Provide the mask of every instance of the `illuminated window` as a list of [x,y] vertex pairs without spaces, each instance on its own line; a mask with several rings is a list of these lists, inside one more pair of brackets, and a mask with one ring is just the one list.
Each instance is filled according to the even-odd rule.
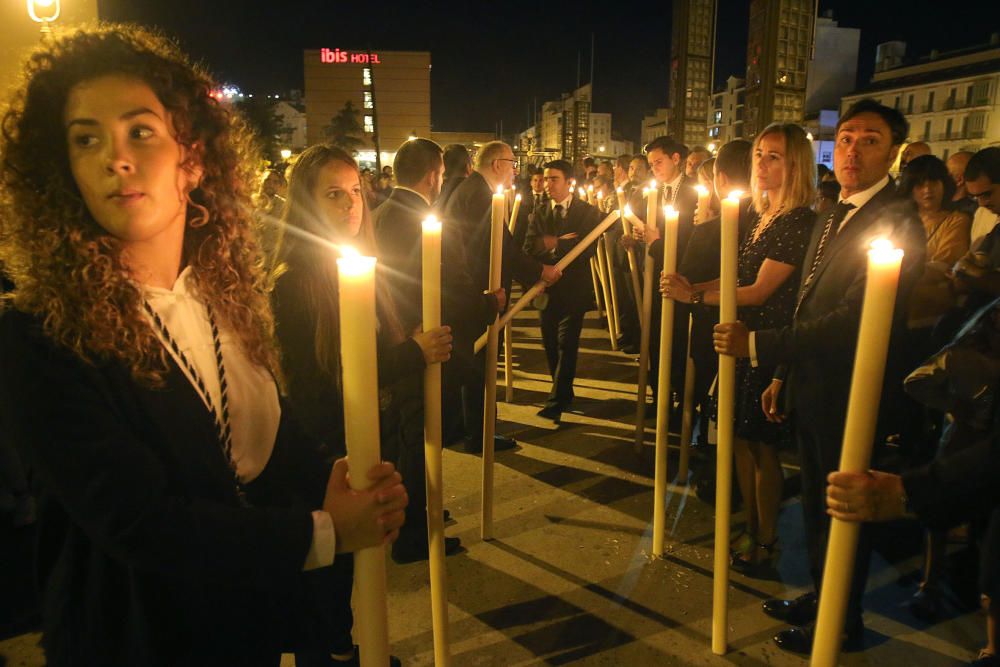
[[373,109],[373,97],[371,91],[364,91],[363,96],[364,94],[364,109]]
[[364,115],[364,132],[369,133],[374,133],[374,121],[372,115]]
[[363,85],[368,86],[372,84],[371,72],[371,68],[365,67],[363,70]]

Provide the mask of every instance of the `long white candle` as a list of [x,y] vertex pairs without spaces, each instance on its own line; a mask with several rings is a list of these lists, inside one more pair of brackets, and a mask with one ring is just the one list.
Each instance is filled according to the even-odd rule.
[[[483,424],[483,466],[482,477],[483,493],[481,513],[481,535],[484,540],[492,539],[493,533],[494,442],[496,411],[496,372],[498,348],[498,332],[504,326],[497,321],[490,326],[487,332],[487,347],[485,365],[484,422]],[[489,290],[494,293],[501,285],[503,230],[505,219],[504,193],[501,187],[493,197],[491,213],[491,238],[489,276]]]
[[[716,521],[715,529],[712,651],[723,656],[727,650],[727,638],[729,563],[729,552],[735,388],[735,358],[730,355],[719,355],[718,388],[718,424]],[[734,192],[722,202],[720,272],[720,323],[733,323],[737,318],[736,293],[737,289],[739,200],[740,193]]]
[[[864,472],[869,468],[878,415],[903,251],[895,248],[887,239],[873,242],[869,255],[865,289],[839,469],[846,472]],[[834,667],[838,661],[859,537],[860,524],[833,519],[828,542],[811,664],[820,667]]]
[[[629,264],[630,275],[637,311],[637,320],[641,323],[642,319],[641,298],[641,292],[639,271],[634,247],[627,247],[627,256]],[[634,214],[629,204],[621,204],[624,200],[624,195],[620,187],[618,190],[620,204],[619,209],[622,217],[623,235],[632,238],[632,227],[638,220]]]
[[515,233],[517,226],[517,219],[522,198],[519,193],[514,196],[514,203],[512,207],[508,225],[509,230],[511,234]]
[[[447,665],[450,661],[448,629],[447,584],[443,515],[442,414],[441,363],[427,365],[424,373],[425,469],[429,555],[433,641],[436,665]],[[441,222],[433,216],[428,216],[422,223],[422,315],[423,329],[427,331],[441,326]]]
[[[634,449],[638,455],[644,444],[646,399],[648,379],[649,351],[649,341],[651,333],[652,295],[654,280],[654,263],[652,257],[647,250],[644,254],[641,327],[640,332],[640,349],[635,418]],[[646,232],[656,224],[659,191],[654,180],[646,191],[647,207]]]
[[[564,271],[567,266],[575,260],[588,247],[596,241],[619,217],[618,211],[613,211],[596,227],[566,253],[555,265],[560,271]],[[509,322],[530,303],[532,299],[543,291],[546,285],[543,281],[539,281],[526,291],[517,302],[510,306],[498,322],[501,327]],[[487,345],[488,333],[484,333],[475,343],[474,350],[477,353]]]
[[606,232],[601,238],[606,264],[608,268],[607,272],[611,302],[610,311],[610,323],[613,327],[611,349],[617,351],[617,341],[619,333],[619,307],[617,291],[617,280],[613,258],[613,242]]
[[[674,314],[674,300],[662,295],[660,343],[659,353],[657,409],[654,475],[653,556],[662,556],[664,552],[667,476],[667,461],[671,383]],[[665,206],[664,211],[663,270],[667,275],[676,273],[679,213],[671,206]]]
[[[346,256],[338,259],[339,305],[344,423],[351,488],[362,491],[371,485],[367,472],[380,462],[379,401],[377,380],[375,282],[376,259],[372,257]],[[385,666],[389,660],[386,578],[384,549],[382,545],[359,550],[355,555],[355,576],[357,592],[354,598],[358,613],[357,628],[363,667]]]

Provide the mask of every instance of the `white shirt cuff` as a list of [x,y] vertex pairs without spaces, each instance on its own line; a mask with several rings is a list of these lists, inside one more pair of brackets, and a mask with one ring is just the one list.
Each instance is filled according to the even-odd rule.
[[751,366],[755,368],[758,367],[758,362],[756,349],[756,345],[755,332],[751,331],[749,334],[749,354]]
[[326,511],[313,511],[312,515],[314,527],[312,541],[303,568],[306,571],[331,566],[334,561],[336,545],[336,537],[332,517]]

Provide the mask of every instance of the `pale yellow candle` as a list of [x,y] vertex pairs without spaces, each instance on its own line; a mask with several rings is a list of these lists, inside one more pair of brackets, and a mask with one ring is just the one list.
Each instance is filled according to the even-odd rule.
[[698,195],[695,220],[695,224],[700,224],[709,219],[709,208],[711,200],[711,191],[705,186],[699,184],[694,187]]
[[[443,517],[442,416],[441,363],[427,365],[424,373],[425,469],[431,598],[433,640],[436,665],[447,665],[450,661],[448,626],[447,580]],[[422,325],[424,332],[441,326],[441,223],[435,216],[428,216],[422,223]]]
[[[637,454],[641,452],[644,442],[646,401],[648,377],[649,351],[649,342],[651,331],[652,304],[654,285],[654,262],[649,252],[644,252],[644,259],[641,326],[640,333],[640,351],[635,420],[634,448]],[[647,204],[646,235],[651,227],[656,225],[658,194],[655,179],[645,191]]]
[[594,203],[594,190],[593,185],[588,185],[586,189],[586,201],[589,203]]
[[504,327],[504,368],[505,394],[504,398],[505,402],[510,403],[514,401],[514,384],[512,360],[513,360],[512,327],[508,322]]
[[[883,239],[873,242],[869,255],[866,281],[839,470],[847,472],[866,472],[869,468],[878,415],[903,252],[893,247],[891,242]],[[827,548],[811,664],[820,667],[834,667],[838,661],[857,549],[860,524],[832,519]]]
[[[555,265],[560,271],[564,271],[572,262],[576,260],[583,251],[591,245],[619,219],[619,211],[613,211],[596,227],[592,230],[579,242],[568,251]],[[539,281],[528,289],[517,302],[510,306],[497,323],[501,326],[505,326],[539,294],[547,286],[543,281]],[[482,335],[475,343],[474,350],[477,353],[487,345],[488,339],[488,332]]]
[[603,317],[604,312],[602,298],[602,291],[600,286],[602,282],[599,276],[599,271],[596,256],[590,258],[589,262],[590,264],[593,287],[595,298],[595,304],[598,318]]
[[[668,429],[671,387],[670,383],[673,339],[674,301],[663,295],[661,302],[661,323],[658,375],[657,409],[654,474],[653,556],[662,556],[664,552],[667,476]],[[664,206],[663,271],[667,274],[676,273],[679,213],[671,206]]]
[[[343,394],[344,426],[351,487],[356,490],[363,490],[369,487],[368,471],[380,462],[379,401],[377,378],[375,288],[375,258],[356,256],[338,258],[340,338]],[[388,665],[389,657],[386,580],[384,545],[359,550],[354,555],[358,638],[364,667]]]
[[684,385],[684,394],[682,408],[682,418],[681,433],[677,479],[680,484],[684,485],[688,482],[691,441],[693,429],[693,398],[696,369],[691,354],[691,337],[692,321],[689,315],[685,376]]
[[[496,371],[498,348],[498,334],[503,325],[495,321],[487,331],[487,348],[485,364],[485,381],[483,440],[483,493],[481,513],[481,536],[485,541],[493,538],[493,486],[494,444],[496,409]],[[489,289],[492,293],[501,287],[503,231],[505,219],[503,188],[499,187],[493,197],[491,215],[491,238],[489,276]]]
[[597,247],[595,255],[600,280],[600,284],[604,305],[604,312],[608,326],[608,331],[610,339],[610,345],[613,351],[617,349],[617,336],[613,319],[613,312],[611,304],[610,279],[610,267],[607,262],[607,258],[604,248],[604,240],[603,236],[597,240]]
[[517,226],[517,222],[519,210],[522,198],[519,193],[514,196],[514,201],[508,224],[509,231],[513,234],[515,233]]
[[617,292],[617,277],[614,269],[613,254],[613,242],[606,232],[602,237],[602,242],[606,264],[608,268],[608,282],[611,301],[610,313],[610,323],[613,327],[611,348],[617,352],[617,341],[619,333],[619,308]]
[[588,200],[587,193],[585,189],[581,187],[582,188],[578,188],[577,193],[579,197],[582,201],[587,202]]
[[[627,248],[627,256],[629,264],[630,276],[637,309],[637,317],[641,325],[642,318],[640,276],[635,252],[635,248]],[[619,210],[622,216],[623,234],[628,237],[632,238],[632,228],[634,224],[641,223],[634,214],[629,204],[619,205]],[[620,187],[619,190],[619,202],[624,202],[624,195]]]
[[[728,589],[729,575],[729,537],[730,527],[735,388],[735,357],[728,355],[719,355],[718,394],[717,493],[714,556],[714,583],[712,649],[715,654],[724,655],[727,650]],[[737,320],[736,293],[737,289],[738,253],[739,192],[733,192],[722,203],[720,263],[720,323],[731,323]]]

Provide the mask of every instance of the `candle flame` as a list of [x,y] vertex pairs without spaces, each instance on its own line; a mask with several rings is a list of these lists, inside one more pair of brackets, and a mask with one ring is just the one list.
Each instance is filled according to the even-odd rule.
[[522,197],[520,193],[517,193],[515,196],[515,201],[521,201]]
[[624,192],[623,188],[620,186],[616,188],[616,192],[619,193],[623,194]]
[[699,184],[694,186],[699,196],[702,197],[708,196],[709,192],[708,188],[703,185]]
[[502,196],[504,193],[504,189],[502,185],[498,185],[496,189],[496,195]]
[[663,209],[665,217],[674,217],[679,215],[676,209],[671,205],[664,205]]
[[581,197],[586,195],[585,194],[587,193],[585,191],[582,187],[578,189],[578,193]]
[[626,204],[624,208],[624,215],[627,216],[632,216],[633,214],[630,204]]
[[360,252],[352,246],[342,245],[339,247],[339,251],[342,258],[356,258],[361,257]]
[[587,191],[589,192],[593,192],[594,188],[593,185],[588,185],[587,187]]
[[373,275],[377,261],[375,257],[365,256],[361,256],[357,250],[349,246],[340,246],[341,257],[337,259],[337,263],[339,274],[343,277],[361,277],[367,275]]
[[598,199],[603,199],[604,197],[603,191],[601,190],[602,191],[598,191],[597,194]]
[[422,222],[422,228],[425,233],[440,233],[443,224],[433,215],[428,215]]
[[904,254],[902,249],[895,247],[893,243],[889,239],[881,238],[873,241],[870,245],[869,259],[877,263],[895,263],[900,262]]
[[743,191],[739,190],[732,190],[726,198],[730,200],[737,201],[743,197]]
[[651,178],[649,188],[651,190],[655,190],[657,185],[656,180]]

